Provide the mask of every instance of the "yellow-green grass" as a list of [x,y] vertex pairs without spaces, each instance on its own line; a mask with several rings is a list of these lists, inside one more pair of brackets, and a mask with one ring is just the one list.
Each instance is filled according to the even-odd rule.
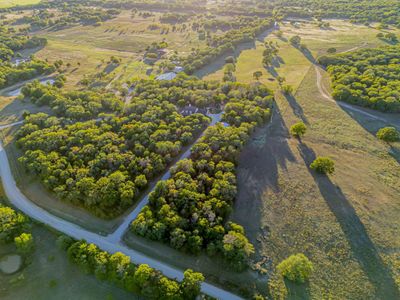
[[[47,59],[52,62],[62,59],[64,63],[65,73],[67,77],[66,88],[76,88],[76,86],[85,76],[96,73],[100,73],[106,70],[108,60],[109,62],[111,56],[115,56],[121,58],[121,65],[138,60],[137,56],[133,53],[106,49],[94,48],[91,46],[84,43],[80,44],[61,40],[57,41],[49,40],[47,46],[41,50],[36,54],[38,58]],[[117,68],[115,69],[108,76],[116,75]],[[67,68],[67,64],[72,65]]]
[[[376,139],[373,130],[385,125],[384,122],[371,121],[358,114],[351,115],[335,103],[326,101],[317,90],[315,69],[310,68],[293,98],[287,99],[277,92],[277,104],[280,115],[276,114],[271,129],[258,132],[242,154],[238,172],[238,186],[239,192],[232,217],[233,221],[243,225],[256,248],[256,261],[266,262],[263,266],[268,273],[274,273],[278,263],[293,253],[305,253],[314,264],[315,271],[307,285],[288,285],[292,299],[382,299],[384,293],[400,283],[399,262],[400,237],[399,233],[400,223],[399,215],[400,173],[399,162],[390,155],[391,147]],[[336,172],[327,178],[316,174],[307,167],[313,151],[316,156],[330,156],[335,162]],[[307,123],[308,130],[301,142],[288,136],[287,131],[290,126],[301,119]]]
[[42,0],[0,0],[0,8],[7,8],[17,6],[27,5],[31,5],[39,3]]
[[[263,74],[259,81],[274,88],[278,88],[278,83],[274,79],[277,75],[286,78],[285,84],[292,85],[295,90],[301,82],[308,71],[312,63],[304,54],[290,44],[288,41],[293,35],[298,35],[302,38],[302,42],[306,45],[314,58],[324,54],[330,48],[336,48],[338,52],[350,50],[356,47],[372,47],[386,44],[375,36],[380,30],[369,27],[349,23],[344,21],[336,20],[331,20],[331,29],[321,29],[315,24],[311,22],[305,22],[296,27],[286,23],[282,24],[280,29],[283,33],[283,37],[279,38],[272,34],[268,36],[265,40],[277,43],[279,47],[279,56],[280,60],[279,64],[274,64],[273,70],[267,70],[262,63],[262,54],[265,48],[262,43],[257,42],[255,48],[242,51],[237,60],[235,75],[238,82],[254,82],[253,73],[260,70]],[[207,80],[220,80],[223,76],[223,70],[219,70],[203,78]]]
[[[172,25],[164,24],[160,24],[158,20],[160,14],[156,14],[156,17],[143,18],[139,16],[131,17],[131,11],[123,11],[120,15],[115,18],[105,22],[98,26],[76,26],[62,30],[54,31],[45,31],[40,34],[52,41],[58,41],[69,42],[75,44],[90,46],[93,48],[107,49],[120,51],[124,51],[143,54],[146,48],[154,42],[158,43],[164,40],[168,43],[168,48],[174,50],[181,52],[188,51],[193,47],[204,45],[205,41],[199,41],[197,33],[191,30],[172,32]],[[163,28],[169,28],[169,34],[161,34],[162,29],[150,30],[148,27],[153,24],[157,24]]]

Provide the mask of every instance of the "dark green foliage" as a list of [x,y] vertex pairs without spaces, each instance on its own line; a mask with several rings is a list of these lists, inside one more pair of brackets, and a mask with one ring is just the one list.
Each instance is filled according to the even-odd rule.
[[180,283],[175,280],[172,280],[166,277],[160,272],[152,268],[145,264],[140,265],[136,265],[130,262],[130,257],[118,252],[112,255],[99,249],[95,244],[88,244],[84,241],[77,241],[69,246],[67,251],[70,260],[81,267],[86,273],[95,275],[98,279],[110,281],[127,290],[141,296],[145,299],[184,300],[194,300],[200,293],[200,284],[204,280],[204,276],[200,273],[194,272],[189,269],[184,272],[184,279]]
[[400,112],[400,46],[388,46],[379,48],[357,50],[349,53],[326,56],[321,57],[319,61],[322,65],[326,66],[332,80],[333,96],[336,100],[343,101],[375,109],[386,112]]

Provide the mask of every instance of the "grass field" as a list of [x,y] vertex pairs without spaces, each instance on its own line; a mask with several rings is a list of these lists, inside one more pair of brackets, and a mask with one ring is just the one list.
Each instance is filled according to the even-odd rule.
[[0,8],[7,8],[17,6],[36,4],[40,2],[42,0],[0,0]]
[[[400,144],[387,145],[376,139],[374,135],[378,129],[389,124],[391,120],[398,120],[399,115],[390,115],[387,122],[372,120],[359,113],[344,110],[334,102],[329,102],[321,96],[317,87],[315,70],[310,61],[290,46],[280,40],[280,57],[285,63],[275,69],[278,74],[285,77],[296,90],[293,97],[283,97],[278,91],[277,96],[278,111],[270,128],[260,130],[242,154],[239,167],[239,193],[231,219],[245,226],[251,240],[256,246],[256,260],[271,274],[278,263],[291,254],[303,252],[314,262],[315,272],[307,286],[289,285],[291,299],[397,299],[400,284],[399,255],[400,205],[399,201],[400,189]],[[375,29],[352,31],[352,26],[338,21],[341,26],[335,25],[333,31],[308,30],[282,27],[285,37],[298,33],[314,55],[324,53],[328,47],[336,47],[340,52],[360,45],[364,47],[382,44],[376,37]],[[238,81],[253,81],[252,73],[261,62],[261,52],[258,48],[242,52],[238,60],[236,74]],[[315,156],[329,156],[335,160],[336,173],[328,178],[314,174],[308,167]],[[303,120],[309,126],[306,136],[301,142],[289,137],[288,129],[293,123]],[[329,77],[324,73],[324,85],[329,88]],[[268,78],[260,79],[268,84]],[[336,38],[324,37],[333,34]],[[269,39],[278,40],[273,35]]]
[[[286,83],[291,85],[296,89],[303,79],[309,68],[312,62],[297,49],[290,45],[288,41],[291,36],[298,35],[302,38],[302,43],[306,44],[311,53],[315,57],[326,53],[326,50],[332,47],[336,48],[338,52],[350,49],[357,46],[370,47],[384,45],[384,42],[376,38],[376,34],[380,31],[373,28],[359,25],[351,24],[347,22],[336,20],[331,20],[331,29],[321,29],[311,22],[300,23],[295,27],[286,22],[279,27],[283,33],[283,37],[279,38],[272,34],[268,35],[265,41],[272,41],[278,44],[279,48],[279,60],[275,61],[273,68],[265,69],[262,63],[262,54],[265,48],[262,42],[258,41],[253,48],[243,50],[237,59],[235,75],[238,82],[254,82],[253,72],[260,71],[264,74],[260,79],[260,82],[276,88],[278,85],[275,79],[278,75],[286,78]],[[212,80],[220,80],[223,76],[223,70],[217,70],[213,73],[208,75],[203,79]]]
[[[130,11],[123,11],[120,15],[113,19],[105,22],[98,26],[76,26],[58,31],[46,30],[38,32],[39,36],[45,37],[48,41],[48,45],[37,53],[37,57],[53,61],[62,59],[65,65],[69,63],[71,64],[66,73],[68,80],[66,86],[72,88],[86,75],[98,74],[106,70],[107,62],[112,55],[122,59],[121,64],[102,79],[102,82],[119,84],[138,77],[147,77],[148,71],[152,66],[145,64],[142,60],[146,48],[154,42],[158,43],[164,41],[168,44],[168,52],[176,51],[183,56],[193,48],[205,46],[205,41],[199,41],[197,33],[188,29],[183,31],[179,30],[173,31],[171,25],[159,23],[160,14],[155,12],[154,16],[145,18],[137,15],[132,17]],[[157,29],[148,29],[155,24],[161,27]]]
[[[277,91],[277,110],[271,125],[260,129],[242,154],[239,166],[239,193],[231,219],[243,225],[256,248],[256,255],[253,263],[268,274],[264,276],[250,270],[240,274],[223,270],[217,259],[213,265],[206,256],[195,257],[183,255],[163,245],[127,236],[127,243],[133,247],[177,266],[189,266],[203,272],[214,281],[234,289],[239,284],[243,290],[255,291],[255,287],[266,293],[268,276],[273,274],[278,263],[289,255],[299,252],[305,253],[314,263],[315,271],[309,283],[304,285],[287,284],[291,299],[396,299],[400,284],[399,257],[400,241],[398,233],[400,228],[399,178],[400,144],[389,146],[376,139],[374,135],[379,128],[391,123],[367,119],[362,114],[344,110],[334,102],[329,102],[321,96],[316,84],[316,73],[311,61],[288,43],[272,35],[268,37],[280,44],[281,65],[275,67],[275,75],[267,72],[261,65],[263,47],[260,42],[256,42],[256,49],[244,49],[239,56],[236,68],[237,81],[253,82],[252,73],[258,69],[265,73],[261,81],[277,89],[277,82],[269,80],[277,75],[283,76],[296,90],[294,97],[285,98]],[[359,46],[366,47],[384,44],[376,37],[377,30],[334,20],[332,30],[321,30],[310,24],[302,24],[299,29],[286,24],[282,28],[285,39],[295,34],[300,34],[313,55],[324,54],[328,48],[335,47],[342,52]],[[314,174],[308,167],[315,156],[331,156],[336,162],[336,173],[328,178]],[[308,125],[308,133],[301,142],[289,137],[288,129],[292,124],[301,120]],[[205,79],[220,79],[223,75],[221,71],[216,71]],[[329,77],[324,73],[324,85],[329,88]],[[396,120],[400,115],[390,115],[387,120]]]

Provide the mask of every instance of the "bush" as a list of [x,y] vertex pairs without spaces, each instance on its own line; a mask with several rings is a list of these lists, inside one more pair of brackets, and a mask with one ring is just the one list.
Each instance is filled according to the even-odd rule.
[[306,281],[310,276],[313,271],[313,265],[311,261],[303,254],[299,253],[299,254],[292,255],[288,258],[281,262],[277,267],[278,271],[285,277],[290,280],[295,282],[302,283]]
[[293,91],[293,87],[289,85],[284,85],[282,88],[283,93],[286,95],[290,95]]
[[19,252],[23,254],[27,254],[33,251],[34,247],[34,241],[32,235],[28,233],[22,233],[21,235],[14,238],[14,240],[16,247],[18,251]]
[[333,160],[328,157],[318,157],[311,163],[310,168],[320,173],[325,174],[331,174],[333,173],[335,169]]
[[306,132],[307,128],[305,124],[302,122],[298,122],[290,127],[290,132],[294,137],[298,137],[299,138],[303,136]]
[[376,135],[378,139],[382,140],[386,142],[394,142],[399,141],[400,137],[399,131],[396,128],[392,127],[386,127],[379,129],[379,130]]

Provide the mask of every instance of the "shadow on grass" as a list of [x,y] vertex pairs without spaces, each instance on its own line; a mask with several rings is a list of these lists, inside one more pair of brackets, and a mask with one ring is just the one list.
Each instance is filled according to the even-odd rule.
[[377,299],[400,299],[400,294],[390,272],[385,265],[379,255],[374,245],[369,236],[365,227],[359,218],[355,210],[351,204],[338,186],[333,183],[328,176],[317,174],[308,167],[313,162],[316,157],[315,152],[305,144],[300,141],[298,148],[301,155],[310,172],[319,188],[321,194],[332,212],[335,216],[344,233],[351,248],[355,259],[357,260],[372,284],[375,286],[376,294]]
[[284,280],[286,287],[288,291],[288,295],[287,299],[290,300],[306,300],[311,299],[309,282],[306,282],[301,284],[294,282],[293,282],[285,278]]
[[308,120],[304,114],[304,112],[302,108],[298,103],[295,97],[291,94],[287,94],[283,93],[284,96],[288,102],[293,111],[294,114],[299,118],[306,124],[309,124]]
[[[347,113],[347,114],[376,139],[376,134],[379,129],[385,127],[396,127],[400,132],[400,114],[395,114],[385,113],[361,107],[356,107],[359,109],[368,113],[368,114],[372,114],[378,117],[385,118],[389,118],[385,121],[380,119],[374,119],[361,113],[349,109],[341,105],[341,109]],[[399,143],[391,143],[387,145],[390,147],[389,153],[400,165],[400,147]]]
[[280,189],[280,173],[282,169],[287,170],[287,163],[296,161],[288,143],[289,133],[278,108],[275,108],[273,116],[270,124],[258,129],[254,134],[251,140],[241,153],[237,170],[238,192],[231,217],[236,222],[245,226],[246,233],[253,244],[256,244],[262,225],[262,216],[263,198],[266,191],[271,190],[278,193]]
[[225,58],[228,56],[233,56],[237,60],[241,53],[246,50],[255,49],[256,47],[256,41],[263,42],[268,35],[272,32],[272,29],[268,29],[256,37],[254,41],[249,42],[245,42],[235,46],[235,50],[232,52],[227,52],[222,54],[215,59],[210,63],[202,67],[198,70],[194,72],[193,76],[194,75],[200,78],[204,77],[213,73],[223,68],[225,64]]

